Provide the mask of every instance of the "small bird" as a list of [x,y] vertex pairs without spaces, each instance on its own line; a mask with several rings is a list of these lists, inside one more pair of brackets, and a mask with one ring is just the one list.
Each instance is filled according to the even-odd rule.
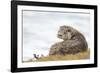
[[33,53],[34,58],[39,59],[38,55],[34,54]]

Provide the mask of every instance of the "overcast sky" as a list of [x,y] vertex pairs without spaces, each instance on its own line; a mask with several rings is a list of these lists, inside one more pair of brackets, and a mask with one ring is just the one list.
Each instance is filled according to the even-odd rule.
[[83,34],[88,42],[89,47],[91,48],[91,44],[90,39],[91,41],[91,37],[90,30],[91,32],[90,23],[90,15],[87,13],[69,13],[65,12],[67,13],[61,12],[53,12],[37,11],[23,11],[23,57],[26,58],[32,58],[33,55],[31,54],[39,54],[48,55],[49,51],[51,45],[61,40],[57,38],[57,33],[60,26],[65,25],[71,26],[73,27],[82,33],[83,33]]

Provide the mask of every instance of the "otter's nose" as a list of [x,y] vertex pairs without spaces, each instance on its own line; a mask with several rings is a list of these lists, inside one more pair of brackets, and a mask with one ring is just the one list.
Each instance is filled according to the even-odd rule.
[[58,36],[63,36],[59,34],[58,34]]
[[62,34],[58,33],[58,36],[62,36]]

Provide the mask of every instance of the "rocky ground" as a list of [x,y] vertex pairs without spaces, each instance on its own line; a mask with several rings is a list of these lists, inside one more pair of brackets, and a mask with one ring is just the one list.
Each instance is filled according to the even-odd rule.
[[86,50],[88,51],[78,53],[76,54],[70,54],[66,55],[68,54],[62,56],[60,55],[55,55],[44,57],[42,57],[36,60],[32,60],[32,59],[26,62],[38,62],[51,61],[58,61],[67,60],[65,61],[70,60],[76,60],[89,59],[90,57],[90,50]]

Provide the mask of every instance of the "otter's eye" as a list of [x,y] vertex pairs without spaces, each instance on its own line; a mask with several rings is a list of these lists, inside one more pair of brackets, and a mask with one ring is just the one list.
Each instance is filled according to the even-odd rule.
[[63,33],[66,34],[66,32]]
[[70,30],[67,31],[70,32]]

